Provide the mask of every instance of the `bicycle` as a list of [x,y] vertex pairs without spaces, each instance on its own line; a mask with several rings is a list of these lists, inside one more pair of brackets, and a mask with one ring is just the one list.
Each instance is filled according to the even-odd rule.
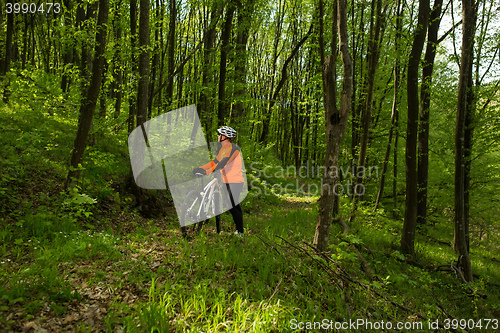
[[[188,238],[188,228],[191,224],[195,224],[192,228],[194,232],[199,233],[201,230],[203,225],[210,217],[215,216],[216,218],[216,223],[217,233],[220,233],[220,216],[223,211],[223,206],[221,182],[216,175],[204,188],[202,180],[202,191],[192,190],[188,193],[183,203],[181,217],[181,230],[184,238]],[[196,173],[195,176],[200,177],[205,176],[200,173]]]

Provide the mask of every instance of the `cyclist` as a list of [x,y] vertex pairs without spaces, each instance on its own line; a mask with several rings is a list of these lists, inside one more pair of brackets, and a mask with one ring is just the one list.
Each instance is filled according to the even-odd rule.
[[[237,133],[234,129],[228,126],[224,126],[217,129],[218,137],[217,142],[223,144],[218,151],[215,159],[200,167],[193,170],[193,174],[199,173],[207,175],[220,170],[229,198],[231,207],[230,212],[236,225],[236,235],[244,235],[243,220],[243,214],[239,199],[244,184],[244,180],[242,172],[242,160],[240,150],[232,141],[236,137]],[[220,216],[216,216],[218,226],[220,221]]]

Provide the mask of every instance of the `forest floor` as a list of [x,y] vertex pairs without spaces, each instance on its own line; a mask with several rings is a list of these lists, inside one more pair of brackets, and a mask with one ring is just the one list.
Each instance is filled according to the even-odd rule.
[[[235,237],[232,217],[227,212],[222,217],[223,234],[216,234],[213,220],[188,242],[182,237],[177,216],[167,191],[146,192],[146,200],[139,204],[128,184],[130,170],[125,129],[119,130],[127,115],[117,119],[96,119],[92,143],[87,149],[82,175],[72,190],[64,191],[62,185],[67,174],[67,162],[77,125],[77,99],[49,95],[46,91],[57,91],[49,79],[33,77],[35,83],[12,81],[11,103],[0,105],[0,186],[0,332],[287,332],[308,330],[382,332],[405,331],[494,332],[500,324],[500,240],[497,232],[473,236],[470,248],[475,281],[465,285],[453,269],[457,259],[452,248],[453,226],[450,208],[441,208],[417,234],[415,255],[407,258],[398,251],[403,220],[390,218],[383,208],[385,201],[375,214],[369,201],[360,205],[355,222],[350,224],[347,235],[337,223],[332,225],[328,252],[316,253],[311,247],[318,215],[318,197],[303,193],[272,191],[294,187],[297,180],[290,177],[258,177],[249,173],[250,192],[243,203],[246,233],[244,237]],[[347,216],[350,210],[350,198],[341,197],[341,216]],[[37,90],[37,85],[45,85],[47,89]]]
[[[468,332],[494,331],[500,317],[500,270],[494,256],[473,256],[477,281],[469,285],[463,284],[440,252],[444,250],[451,259],[453,252],[435,238],[419,237],[420,257],[410,260],[399,253],[395,244],[397,231],[387,224],[388,219],[376,214],[361,213],[348,235],[342,235],[340,226],[333,225],[331,250],[324,256],[316,255],[306,243],[311,243],[317,214],[317,202],[295,198],[251,198],[244,204],[246,235],[242,238],[232,235],[234,225],[228,212],[222,217],[223,234],[217,235],[213,220],[189,241],[183,240],[174,210],[164,218],[146,219],[135,213],[123,213],[119,210],[96,213],[93,227],[89,224],[80,224],[71,232],[60,231],[50,241],[34,234],[30,239],[21,238],[22,232],[5,237],[6,231],[23,227],[16,224],[4,227],[1,266],[0,330],[8,332],[95,332],[150,331],[156,328],[158,332],[181,331],[248,331],[269,332],[293,331],[301,323],[321,322],[327,332],[331,327],[329,321],[343,323],[354,320],[395,325],[398,321],[411,326],[417,331],[435,331],[428,326],[438,322],[442,331],[462,331],[451,329],[464,324]],[[372,331],[362,326],[345,331]],[[435,248],[440,251],[424,251],[424,247]],[[373,331],[393,331],[386,328]]]

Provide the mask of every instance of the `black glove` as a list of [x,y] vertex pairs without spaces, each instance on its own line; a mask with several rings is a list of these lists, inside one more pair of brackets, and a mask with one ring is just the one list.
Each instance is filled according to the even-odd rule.
[[193,175],[196,175],[198,173],[202,173],[200,174],[206,175],[206,170],[203,169],[198,167],[199,168],[194,168],[193,171]]

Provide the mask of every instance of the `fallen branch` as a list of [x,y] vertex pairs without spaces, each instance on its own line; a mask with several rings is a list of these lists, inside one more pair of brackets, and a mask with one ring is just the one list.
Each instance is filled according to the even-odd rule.
[[[416,313],[421,319],[427,320],[427,317],[416,312],[396,302],[391,299],[359,281],[351,277],[345,272],[337,267],[338,271],[345,274],[340,274],[332,270],[330,267],[311,255],[309,252],[299,246],[290,243],[290,242],[279,236],[277,236],[291,246],[296,249],[307,254],[307,255],[321,266],[326,268],[326,271],[332,272],[336,276],[340,277],[342,279],[346,279],[350,282],[358,285],[370,292],[371,292],[397,307],[406,311],[413,314]],[[303,242],[308,246],[314,250],[320,255],[328,260],[337,264],[337,263],[327,256],[325,256],[325,252],[319,252],[310,244]]]
[[281,239],[292,247],[304,253],[316,262],[321,266],[327,270],[332,272],[332,273],[336,275],[336,274],[330,267],[326,265],[322,262],[312,256],[309,252],[302,248],[291,243],[285,239],[280,236],[275,236]]
[[462,281],[468,288],[468,290],[471,294],[480,296],[481,298],[486,299],[488,295],[477,292],[469,283],[465,278],[461,268],[454,265],[454,261],[452,261],[450,266],[453,271],[456,275],[460,277]]
[[259,236],[256,234],[255,236],[260,239],[263,243],[277,252],[280,256],[284,258],[277,248],[272,245],[269,244],[265,241]]
[[[373,293],[378,296],[389,302],[395,306],[410,313],[415,313],[413,310],[403,305],[396,302],[388,297],[384,295],[364,284],[358,281],[355,281],[357,284],[364,288],[368,291]],[[427,317],[418,313],[416,315],[425,320],[427,320]]]
[[268,304],[278,291],[281,283],[282,282],[282,278],[280,278],[280,280],[275,288],[274,292],[273,293],[269,299],[268,298],[267,304]]
[[[287,261],[287,260],[279,250],[274,246],[265,241],[264,239],[257,235],[254,235],[258,238],[266,245],[276,251],[276,253],[282,257],[285,262]],[[303,275],[293,266],[288,266],[298,275]]]
[[438,303],[436,303],[436,306],[449,318],[453,320],[456,319],[451,315],[450,315],[442,305]]
[[336,222],[340,224],[343,229],[343,234],[347,234],[349,230],[349,229],[345,221],[340,217],[333,219],[333,222]]
[[360,260],[361,266],[363,270],[368,276],[370,280],[373,278],[373,272],[371,268],[369,267],[368,263],[364,257],[362,255],[358,249],[354,245],[353,249],[355,253],[356,253],[359,260]]
[[[350,276],[350,274],[341,267],[338,262],[334,260],[329,256],[330,252],[321,252],[316,248],[310,244],[303,242],[306,246],[310,248],[316,256],[313,255],[306,249],[298,245],[293,244],[289,241],[280,236],[276,236],[291,247],[296,250],[304,253],[326,271],[330,276],[335,277],[334,282],[338,285],[340,289],[347,291],[346,287],[351,283],[356,284],[370,293],[382,299],[396,307],[404,311],[414,315],[422,320],[429,320],[428,317],[404,305],[399,303],[387,296],[381,293],[370,286],[365,284]],[[452,269],[449,265],[434,267],[432,266],[433,270],[442,270],[442,268],[447,267],[450,272]],[[424,266],[419,262],[410,259],[410,262],[424,267],[428,270],[429,266]],[[485,295],[478,293],[468,284],[473,293],[482,297],[485,298]],[[443,323],[439,323],[439,328],[444,329],[445,328]],[[280,284],[279,283],[270,299],[274,296]],[[345,299],[347,309],[350,313],[349,305]],[[333,263],[335,266],[334,270],[329,263]],[[449,318],[453,318],[453,317],[445,312]],[[318,256],[319,256],[325,260],[319,260]],[[389,256],[391,254],[384,254]],[[407,262],[401,259],[397,259],[403,261]]]

